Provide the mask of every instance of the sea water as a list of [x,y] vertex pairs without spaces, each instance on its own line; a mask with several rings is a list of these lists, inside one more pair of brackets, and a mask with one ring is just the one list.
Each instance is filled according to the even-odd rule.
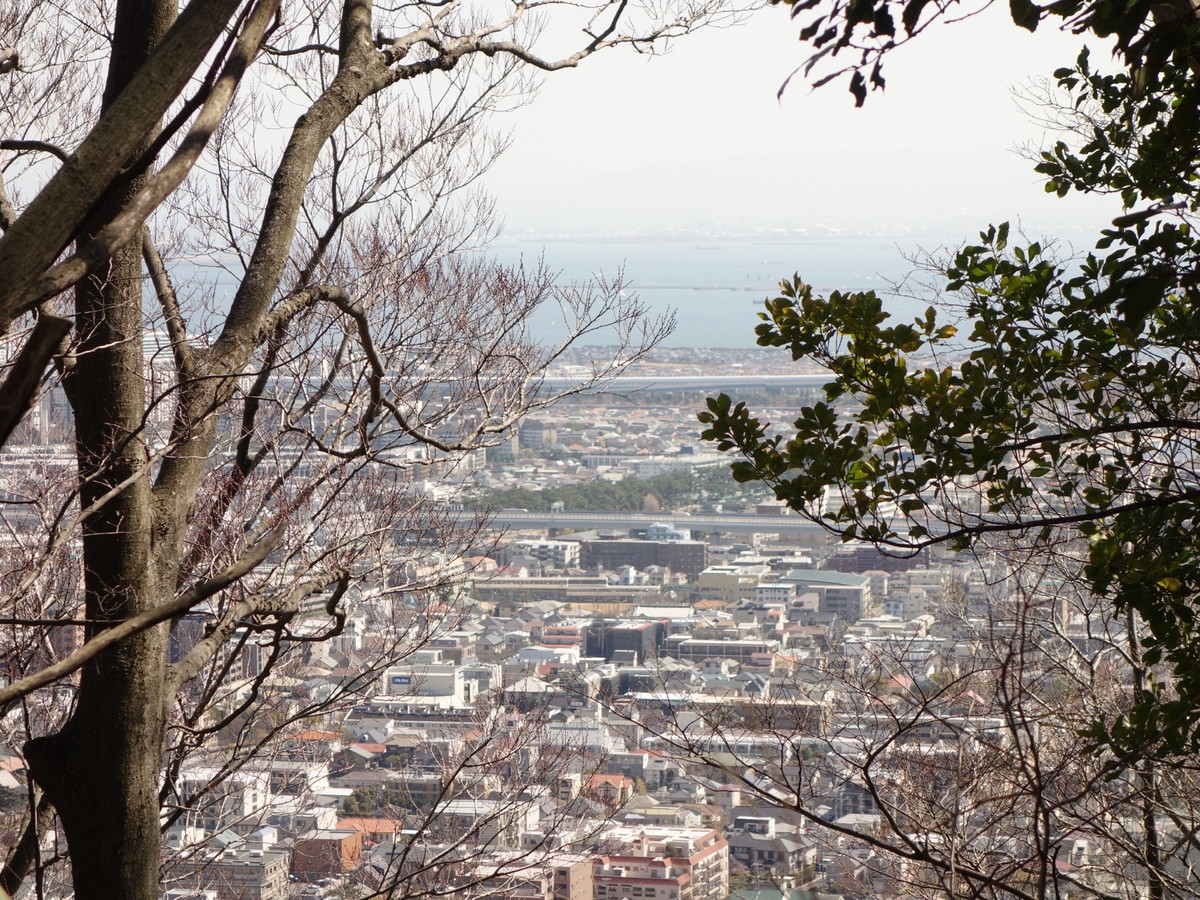
[[[704,237],[644,239],[581,238],[546,240],[497,240],[484,253],[503,265],[545,266],[554,276],[556,285],[584,284],[601,276],[611,282],[620,277],[626,295],[636,295],[651,316],[674,315],[676,328],[662,344],[667,347],[736,348],[756,346],[754,330],[765,299],[778,295],[779,281],[798,275],[819,292],[876,290],[883,299],[884,310],[906,321],[923,314],[933,298],[912,276],[915,258],[953,244],[954,238],[892,239],[884,237],[851,236],[814,238],[710,239]],[[178,278],[200,282],[209,302],[188,325],[198,332],[218,327],[238,283],[231,266],[179,262]],[[564,315],[556,303],[546,303],[531,319],[531,335],[543,343],[557,343],[565,334]],[[580,343],[593,346],[612,345],[615,339],[611,330],[598,330]],[[154,301],[148,291],[147,308],[153,313]],[[898,292],[894,287],[908,279],[906,287]]]
[[[778,295],[778,283],[797,274],[819,292],[876,290],[883,298],[885,310],[906,321],[925,312],[931,295],[918,284],[913,259],[950,244],[949,240],[929,239],[902,241],[879,237],[854,236],[804,239],[604,239],[500,240],[491,246],[491,255],[502,264],[544,264],[556,277],[557,284],[583,283],[600,275],[611,280],[621,274],[627,292],[636,294],[652,315],[674,314],[677,327],[663,345],[671,347],[754,347],[754,330],[765,299]],[[534,317],[534,330],[544,341],[560,337],[564,330],[561,312],[548,304]],[[612,335],[601,332],[589,338],[588,344],[610,343]],[[907,278],[907,287],[896,290]]]

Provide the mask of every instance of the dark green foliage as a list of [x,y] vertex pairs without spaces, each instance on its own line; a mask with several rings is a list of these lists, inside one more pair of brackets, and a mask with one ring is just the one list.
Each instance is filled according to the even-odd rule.
[[[901,555],[938,542],[965,549],[998,532],[1030,544],[1074,538],[1087,550],[1084,575],[1092,592],[1111,600],[1114,614],[1145,626],[1141,645],[1127,648],[1138,678],[1132,709],[1090,730],[1091,747],[1112,751],[1114,769],[1141,758],[1171,759],[1200,753],[1200,469],[1200,245],[1194,232],[1200,150],[1195,62],[1200,53],[1193,7],[1067,2],[1041,7],[1019,0],[1010,7],[1015,24],[1031,29],[1048,16],[1067,19],[1076,30],[1115,36],[1124,70],[1099,74],[1086,52],[1055,76],[1070,98],[1077,134],[1043,155],[1038,167],[1052,192],[1114,193],[1126,211],[1098,236],[1092,253],[1062,261],[1039,242],[1011,242],[1007,224],[990,228],[954,254],[942,271],[944,290],[962,298],[961,318],[948,322],[933,308],[914,322],[893,324],[874,292],[817,295],[798,277],[782,284],[780,296],[768,301],[757,331],[759,345],[787,348],[794,359],[820,362],[831,374],[823,397],[785,427],[762,422],[743,404],[719,395],[700,416],[706,439],[743,457],[732,468],[738,481],[764,481],[790,506],[844,537],[870,540]],[[796,12],[840,25],[807,33],[817,51],[810,63],[856,46],[863,35],[882,43],[860,58],[877,62],[893,38],[880,7],[897,9],[907,35],[950,7],[854,0],[852,4],[795,3]]]
[[7,812],[15,812],[23,810],[28,806],[28,799],[26,793],[22,790],[4,786],[0,786],[0,810]]
[[[883,88],[882,62],[887,53],[940,20],[951,22],[979,11],[987,4],[967,4],[951,0],[936,3],[929,0],[774,0],[790,7],[793,19],[800,24],[800,39],[813,49],[802,70],[818,86],[844,75],[850,75],[850,88],[858,106],[864,102],[869,88]],[[1009,0],[1009,10],[1014,24],[1033,33],[1046,20],[1074,31],[1113,39],[1117,53],[1142,90],[1157,90],[1163,72],[1185,71],[1192,57],[1196,32],[1195,11],[1186,0],[1061,0],[1044,5],[1028,0]]]
[[407,791],[401,788],[380,786],[358,788],[344,801],[343,810],[347,815],[387,815],[399,810],[413,811],[428,806],[428,802],[416,802]]

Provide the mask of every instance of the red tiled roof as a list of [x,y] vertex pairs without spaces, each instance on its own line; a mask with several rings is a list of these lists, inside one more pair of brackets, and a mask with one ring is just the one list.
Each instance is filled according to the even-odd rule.
[[313,730],[306,730],[290,736],[291,740],[314,741],[333,741],[340,738],[340,734],[336,732],[332,732]]
[[368,834],[394,834],[401,829],[403,823],[394,819],[379,817],[348,817],[337,819],[337,830],[353,830]]

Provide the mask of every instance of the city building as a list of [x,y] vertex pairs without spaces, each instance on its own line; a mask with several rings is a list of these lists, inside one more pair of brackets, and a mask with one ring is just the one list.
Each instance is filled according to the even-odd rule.
[[774,604],[781,603],[789,606],[797,598],[797,586],[794,582],[790,583],[780,582],[761,582],[756,586],[755,599],[759,604]]
[[640,620],[626,621],[597,618],[587,626],[585,650],[588,656],[613,661],[620,661],[628,665],[637,665],[659,654],[665,634],[665,624],[651,620]]
[[653,541],[681,541],[692,540],[692,531],[677,528],[674,523],[655,522],[645,529],[645,539]]
[[720,600],[727,604],[733,604],[745,599],[755,599],[762,571],[748,571],[736,565],[712,565],[703,570],[696,581],[702,598]]
[[593,889],[596,900],[622,900],[627,897],[645,900],[725,900],[729,891],[729,846],[722,834],[714,829],[640,825],[618,827],[604,831],[597,844],[605,850],[596,860],[593,872]]
[[505,550],[506,563],[516,559],[533,559],[555,569],[576,568],[580,564],[580,546],[578,542],[558,540],[518,540],[511,543]]
[[579,565],[589,572],[598,568],[613,569],[623,565],[630,565],[639,570],[644,570],[651,566],[658,566],[683,573],[694,579],[708,567],[708,545],[701,541],[665,539],[661,540],[602,539],[581,541]]
[[924,548],[912,555],[901,556],[884,554],[873,545],[866,543],[850,543],[839,547],[823,562],[823,568],[830,570],[848,573],[862,574],[872,570],[877,570],[892,573],[903,572],[918,566],[927,566],[930,559],[930,548]]
[[193,858],[185,864],[192,870],[180,878],[180,883],[171,886],[176,889],[194,889],[215,895],[216,900],[287,900],[292,894],[289,878],[289,856],[287,851],[238,848],[223,850]]
[[363,845],[361,830],[347,829],[314,831],[299,837],[295,841],[292,865],[293,872],[303,881],[314,881],[323,878],[343,875],[357,868],[362,861]]
[[[514,856],[500,852],[480,857],[470,879],[477,885],[470,895],[478,900],[593,900],[592,873],[593,859],[590,855],[557,852],[543,858],[523,852]],[[499,873],[488,877],[489,872]]]
[[799,832],[796,826],[781,827],[773,816],[739,816],[732,822],[727,835],[731,858],[739,862],[756,874],[769,873],[774,876],[796,878],[803,884],[815,876],[820,854],[812,840]]
[[689,638],[677,642],[674,646],[674,653],[679,659],[698,662],[710,659],[729,659],[741,663],[749,662],[760,656],[769,655],[777,646],[774,642],[762,640],[709,640]]
[[794,583],[797,587],[798,593],[813,592],[818,595],[819,613],[851,623],[872,612],[873,596],[871,592],[871,581],[870,576],[826,570],[808,569],[791,569],[779,581]]

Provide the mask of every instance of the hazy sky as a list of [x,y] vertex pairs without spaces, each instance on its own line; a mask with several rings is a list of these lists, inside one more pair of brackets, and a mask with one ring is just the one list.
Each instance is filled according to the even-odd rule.
[[[975,19],[936,29],[892,56],[884,66],[889,85],[858,110],[841,82],[813,92],[798,75],[780,102],[776,91],[805,54],[786,9],[772,8],[756,12],[745,25],[687,36],[662,58],[613,53],[548,77],[537,100],[500,122],[513,133],[513,146],[486,179],[510,234],[704,228],[723,232],[762,228],[833,228],[894,233],[910,229],[974,228],[1005,217],[1039,229],[1103,222],[1114,214],[1111,202],[1060,201],[1046,195],[1030,163],[1015,153],[1016,145],[1046,141],[1042,127],[1031,123],[1013,100],[1011,88],[1074,60],[1080,41],[1044,26],[1035,36],[1014,27],[1000,8]],[[1097,49],[1093,57],[1104,62],[1109,54]]]

